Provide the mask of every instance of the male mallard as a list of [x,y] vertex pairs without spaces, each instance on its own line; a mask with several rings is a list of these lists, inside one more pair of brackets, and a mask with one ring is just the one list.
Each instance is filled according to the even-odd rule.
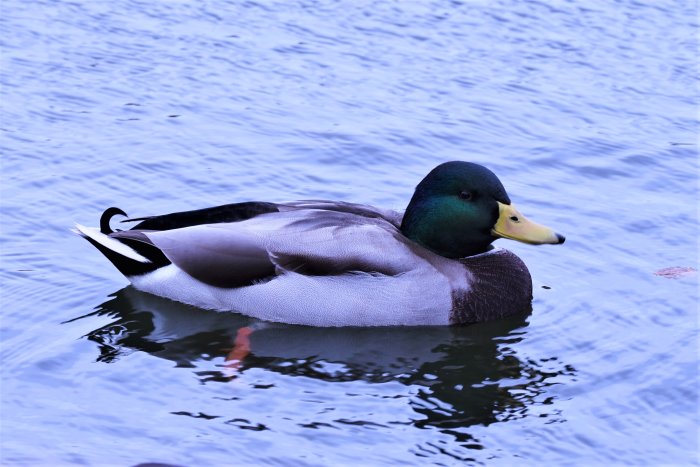
[[524,263],[511,252],[490,246],[496,238],[508,238],[532,244],[562,244],[566,238],[547,228],[527,220],[515,209],[499,179],[488,168],[472,163],[455,161],[439,165],[420,182],[403,216],[396,212],[353,203],[322,201],[305,201],[286,203],[247,202],[144,218],[130,230],[113,232],[109,225],[110,217],[127,214],[116,208],[108,208],[101,217],[99,230],[78,225],[77,231],[104,254],[139,290],[204,308],[239,312],[263,320],[319,326],[443,325],[481,322],[528,311],[532,300],[532,280]]

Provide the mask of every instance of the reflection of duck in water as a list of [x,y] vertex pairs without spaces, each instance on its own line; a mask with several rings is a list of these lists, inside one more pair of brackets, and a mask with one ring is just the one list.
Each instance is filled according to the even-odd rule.
[[[100,361],[116,361],[121,354],[139,350],[176,362],[177,366],[194,368],[202,382],[226,382],[244,374],[249,368],[260,368],[292,376],[303,376],[330,382],[357,381],[376,383],[395,381],[420,388],[409,404],[425,417],[417,425],[433,425],[445,429],[474,424],[486,424],[524,414],[550,379],[559,375],[549,364],[546,373],[533,360],[523,361],[508,347],[522,339],[526,325],[524,316],[465,327],[337,328],[320,328],[260,322],[237,314],[226,314],[202,310],[139,292],[129,287],[118,292],[93,314],[108,315],[116,320],[91,332],[86,337],[100,345]],[[250,341],[250,352],[241,363],[237,373],[229,372],[225,359],[235,345],[236,336],[241,328],[254,328]]]
[[499,179],[485,167],[467,162],[449,162],[436,167],[418,186],[404,215],[363,205],[325,201],[311,201],[280,204],[253,202],[227,205],[206,209],[145,218],[130,230],[113,232],[108,224],[111,217],[124,212],[113,207],[103,213],[100,230],[78,226],[79,233],[93,244],[140,290],[209,309],[235,311],[267,321],[324,326],[448,325],[487,321],[520,313],[530,307],[532,288],[530,275],[522,261],[507,250],[493,249],[490,244],[498,238],[508,238],[534,244],[563,244],[564,237],[545,227],[530,222],[515,209]]

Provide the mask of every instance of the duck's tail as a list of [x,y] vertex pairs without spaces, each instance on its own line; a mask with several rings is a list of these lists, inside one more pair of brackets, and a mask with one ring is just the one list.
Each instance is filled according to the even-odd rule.
[[120,208],[110,207],[100,217],[100,228],[91,228],[76,224],[74,232],[86,239],[94,246],[126,277],[143,275],[171,263],[163,254],[162,251],[153,245],[143,232],[130,230],[124,231],[113,231],[109,224],[112,217],[116,215],[127,215]]
[[119,208],[115,207],[111,207],[106,209],[103,213],[100,218],[100,232],[106,235],[110,234],[114,232],[111,228],[110,225],[111,218],[116,215],[120,215],[125,217],[129,217],[124,211]]

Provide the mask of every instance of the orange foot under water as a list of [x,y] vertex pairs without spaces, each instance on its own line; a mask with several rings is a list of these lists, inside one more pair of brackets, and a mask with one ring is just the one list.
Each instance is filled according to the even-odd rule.
[[246,326],[238,329],[233,343],[233,347],[225,359],[227,368],[236,372],[245,358],[250,352],[250,336],[254,330],[250,327]]

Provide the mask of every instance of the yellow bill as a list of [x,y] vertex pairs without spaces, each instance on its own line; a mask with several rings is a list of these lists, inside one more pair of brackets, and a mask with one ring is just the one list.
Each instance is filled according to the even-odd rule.
[[493,236],[515,240],[525,243],[532,244],[563,244],[566,238],[549,228],[531,221],[524,217],[512,204],[508,205],[498,202],[499,208],[499,217],[491,232]]

